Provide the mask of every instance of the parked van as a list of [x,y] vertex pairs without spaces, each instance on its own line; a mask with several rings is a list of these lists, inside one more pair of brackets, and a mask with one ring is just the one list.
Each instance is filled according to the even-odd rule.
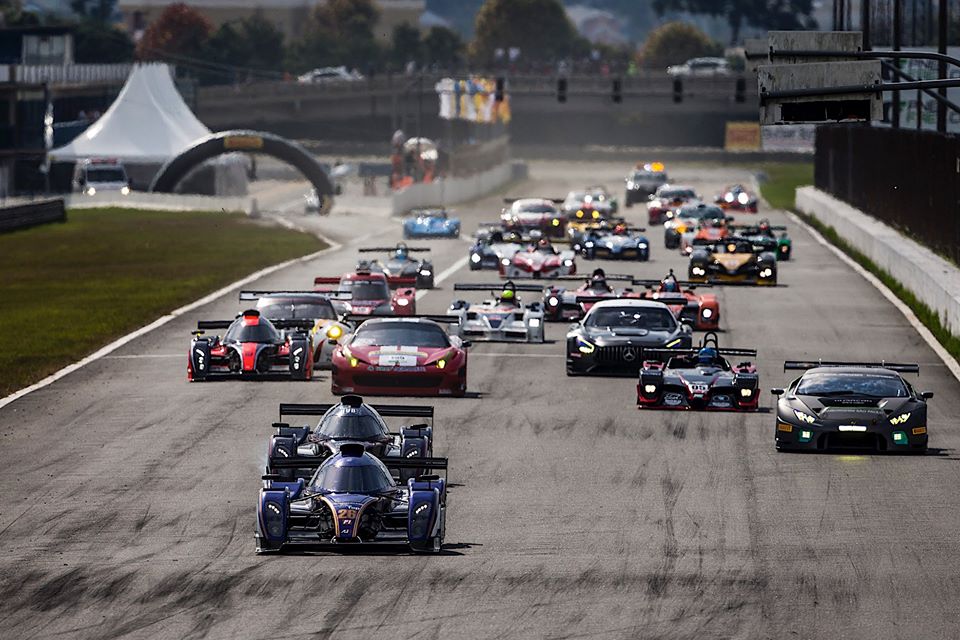
[[73,184],[74,191],[83,193],[92,196],[99,192],[119,191],[122,196],[130,193],[129,180],[123,164],[117,159],[88,159],[77,162],[74,173]]

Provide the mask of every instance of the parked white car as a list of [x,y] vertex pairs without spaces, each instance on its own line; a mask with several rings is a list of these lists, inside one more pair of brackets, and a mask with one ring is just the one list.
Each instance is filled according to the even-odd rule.
[[702,77],[727,76],[731,73],[729,65],[726,59],[715,57],[704,57],[689,60],[683,64],[671,66],[667,68],[667,74],[676,77]]
[[337,67],[326,67],[314,69],[303,74],[298,77],[298,82],[306,84],[316,84],[360,81],[364,79],[364,76],[356,70],[349,70],[344,66]]

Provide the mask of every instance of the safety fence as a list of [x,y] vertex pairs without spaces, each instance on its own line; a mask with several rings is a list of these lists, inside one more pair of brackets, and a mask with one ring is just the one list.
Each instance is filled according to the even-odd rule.
[[58,198],[23,204],[19,204],[0,208],[0,233],[11,231],[53,222],[66,222],[66,211],[63,199]]
[[815,185],[821,190],[827,192],[912,237],[936,252],[960,264],[960,137],[932,132],[864,126],[837,125],[817,127],[815,147]]

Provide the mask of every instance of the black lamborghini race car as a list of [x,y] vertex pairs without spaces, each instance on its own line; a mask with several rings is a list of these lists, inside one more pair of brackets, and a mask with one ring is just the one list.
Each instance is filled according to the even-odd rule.
[[927,448],[927,400],[933,397],[933,392],[918,392],[899,374],[904,373],[920,373],[918,364],[809,361],[786,361],[783,370],[800,370],[805,372],[785,388],[772,388],[772,393],[778,397],[775,439],[776,450],[820,450],[849,448],[893,452],[924,452]]

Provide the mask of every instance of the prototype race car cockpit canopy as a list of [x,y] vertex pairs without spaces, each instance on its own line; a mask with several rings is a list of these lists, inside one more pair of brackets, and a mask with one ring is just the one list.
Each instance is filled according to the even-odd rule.
[[337,319],[337,313],[330,299],[322,296],[298,296],[294,295],[286,296],[279,295],[260,297],[257,302],[257,308],[262,315],[270,318],[281,319]]
[[389,320],[385,319],[364,322],[355,333],[349,344],[353,346],[398,346],[436,348],[450,347],[450,341],[444,329],[434,322],[427,320]]
[[310,482],[310,489],[315,492],[324,493],[374,494],[394,489],[396,485],[386,466],[372,455],[365,452],[362,444],[348,444],[341,447],[340,452],[331,457],[321,465]]
[[718,254],[736,254],[755,253],[755,245],[750,241],[742,239],[736,239],[728,238],[723,241],[715,243],[711,247],[711,252]]
[[261,315],[258,310],[247,310],[234,320],[224,335],[224,342],[251,343],[277,343],[282,342],[281,335],[269,320]]
[[389,288],[385,279],[354,279],[342,278],[339,284],[340,290],[348,292],[353,300],[384,300],[390,298]]
[[359,439],[364,440],[389,435],[388,427],[376,410],[364,403],[360,396],[352,395],[344,395],[339,404],[332,406],[321,418],[315,430],[318,435],[331,439]]
[[716,206],[703,204],[700,204],[681,207],[677,215],[683,218],[704,220],[715,219],[726,219],[727,215],[722,209]]

